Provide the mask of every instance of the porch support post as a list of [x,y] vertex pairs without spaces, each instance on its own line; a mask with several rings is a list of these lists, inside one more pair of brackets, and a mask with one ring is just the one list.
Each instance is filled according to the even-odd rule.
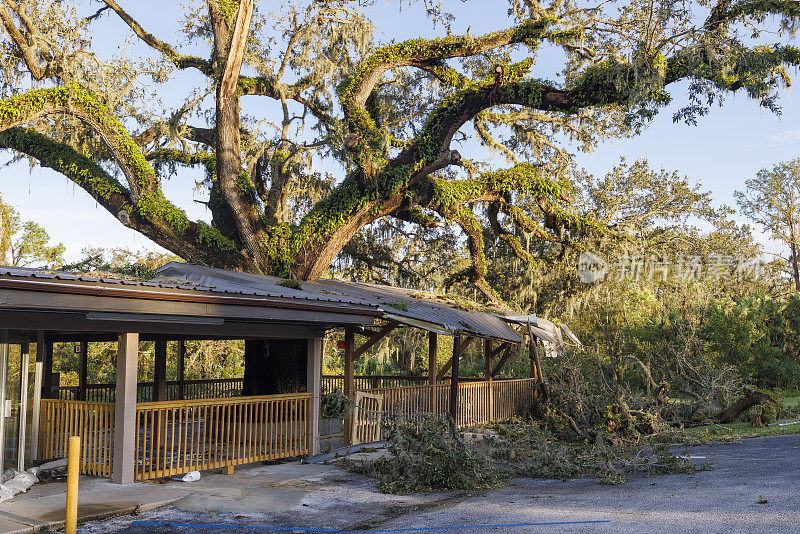
[[549,394],[547,386],[544,380],[542,369],[538,353],[536,338],[529,327],[530,351],[531,363],[534,377],[536,380],[536,387],[535,394],[540,395],[543,402],[548,402],[549,398]]
[[[463,354],[468,347],[475,338],[476,337],[469,337],[461,338],[461,336],[457,336],[454,340],[453,356],[455,356],[456,352],[456,348],[458,345],[458,353],[459,358],[462,353]],[[441,368],[437,374],[437,380],[441,380],[444,379],[448,371],[450,371],[451,367],[453,364],[454,357],[451,356],[450,360]],[[458,344],[455,340],[462,339],[462,343]]]
[[[354,331],[351,327],[346,327],[345,332],[344,369],[344,376],[343,393],[346,398],[353,398],[354,394]],[[344,429],[344,445],[350,445],[352,440],[351,435],[353,420],[353,415],[351,411],[345,420]]]
[[158,339],[155,341],[154,354],[154,370],[153,401],[162,401],[166,400],[166,374],[167,352],[167,343],[166,339]]
[[438,413],[438,410],[436,394],[436,389],[437,379],[436,381],[437,369],[438,335],[434,332],[429,332],[428,335],[429,344],[428,359],[428,371],[429,399],[430,411],[433,413]]
[[30,344],[26,341],[21,346],[20,386],[20,411],[17,452],[18,460],[17,471],[23,472],[25,463],[25,450],[28,395],[29,365],[30,365]]
[[34,368],[33,394],[31,439],[30,446],[30,457],[33,461],[38,459],[38,451],[40,416],[42,392],[44,365],[43,365],[46,353],[44,335],[44,331],[38,331],[36,345],[36,358]]
[[80,342],[79,347],[80,347],[79,362],[79,379],[77,400],[84,401],[86,400],[86,391],[88,368],[88,342],[84,340]]
[[[5,439],[6,405],[7,372],[9,353],[9,334],[8,330],[0,330],[0,438]],[[4,468],[4,454],[5,448],[4,444],[0,444],[0,473]]]
[[309,338],[307,352],[307,378],[306,391],[312,394],[310,409],[308,413],[308,434],[310,453],[312,455],[316,455],[320,453],[321,378],[322,371],[323,349],[323,338]]
[[493,354],[492,347],[492,340],[487,338],[484,342],[485,375],[488,385],[488,413],[490,421],[494,422],[494,400],[493,389],[492,366],[492,358]]
[[137,392],[137,370],[139,333],[120,333],[118,339],[118,350],[116,366],[116,394],[113,468],[112,483],[125,484],[134,482],[135,440],[137,429],[135,424]]
[[184,400],[185,392],[184,390],[185,370],[186,344],[184,339],[179,341],[178,354],[177,379],[178,383],[178,400]]
[[459,334],[454,337],[453,348],[453,352],[450,383],[450,394],[449,411],[455,424],[457,424],[458,404],[459,363],[462,351],[461,346],[461,342],[462,338]]
[[44,350],[43,359],[43,370],[42,393],[42,398],[53,398],[53,360],[54,351],[53,342],[46,339],[42,333],[41,338]]

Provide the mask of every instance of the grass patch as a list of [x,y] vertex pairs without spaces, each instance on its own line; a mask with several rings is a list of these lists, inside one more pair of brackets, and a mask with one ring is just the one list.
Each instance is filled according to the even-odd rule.
[[739,441],[744,438],[761,437],[768,436],[794,434],[800,433],[800,422],[793,424],[784,426],[772,425],[760,428],[754,427],[748,422],[738,422],[726,424],[713,424],[685,429],[685,434],[689,443],[707,443],[717,441],[727,442],[732,441]]

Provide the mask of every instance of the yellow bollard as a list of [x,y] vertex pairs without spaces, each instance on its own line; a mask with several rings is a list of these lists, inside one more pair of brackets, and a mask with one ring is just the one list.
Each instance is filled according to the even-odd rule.
[[65,530],[65,534],[75,534],[77,530],[77,507],[78,491],[80,456],[80,444],[81,440],[80,436],[72,436],[69,440],[67,480],[66,509]]

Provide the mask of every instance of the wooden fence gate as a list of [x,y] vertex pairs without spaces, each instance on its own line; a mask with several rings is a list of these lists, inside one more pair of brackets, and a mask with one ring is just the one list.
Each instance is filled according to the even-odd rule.
[[351,441],[352,444],[367,443],[381,440],[381,430],[383,403],[383,399],[382,395],[360,391],[356,391]]

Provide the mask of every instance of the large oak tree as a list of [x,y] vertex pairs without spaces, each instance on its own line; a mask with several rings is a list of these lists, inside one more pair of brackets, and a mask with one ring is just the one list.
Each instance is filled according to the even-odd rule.
[[[568,141],[588,148],[609,135],[633,133],[672,100],[673,86],[689,94],[676,119],[692,122],[729,93],[745,92],[760,105],[777,111],[775,90],[791,81],[784,68],[800,64],[800,50],[791,44],[800,14],[798,0],[762,0],[590,2],[518,0],[480,3],[487,9],[508,9],[508,26],[484,35],[450,33],[453,17],[432,0],[424,2],[439,37],[380,43],[373,36],[368,1],[312,0],[278,3],[247,0],[206,0],[189,5],[182,26],[188,45],[205,53],[191,56],[151,32],[145,19],[134,18],[136,2],[96,1],[91,14],[73,12],[60,1],[2,0],[0,7],[3,41],[0,146],[67,176],[122,222],[188,261],[215,266],[314,281],[363,228],[384,219],[425,227],[461,228],[472,262],[450,278],[474,283],[490,301],[498,299],[486,280],[485,238],[504,240],[524,262],[537,261],[519,241],[519,235],[569,245],[576,232],[605,231],[602,221],[576,216],[570,209]],[[161,183],[181,166],[202,168],[210,222],[194,221],[164,196]],[[158,51],[160,61],[98,53],[91,30],[106,17],[118,17],[141,44]],[[187,69],[201,73],[206,82],[177,109],[164,111],[150,91]],[[458,154],[453,142],[472,137],[509,160],[508,168],[490,168],[477,154]],[[312,170],[322,159],[339,163],[345,172],[335,181]],[[244,99],[262,99],[270,103],[262,117],[242,112]],[[556,57],[563,61],[563,71],[541,72]]]

